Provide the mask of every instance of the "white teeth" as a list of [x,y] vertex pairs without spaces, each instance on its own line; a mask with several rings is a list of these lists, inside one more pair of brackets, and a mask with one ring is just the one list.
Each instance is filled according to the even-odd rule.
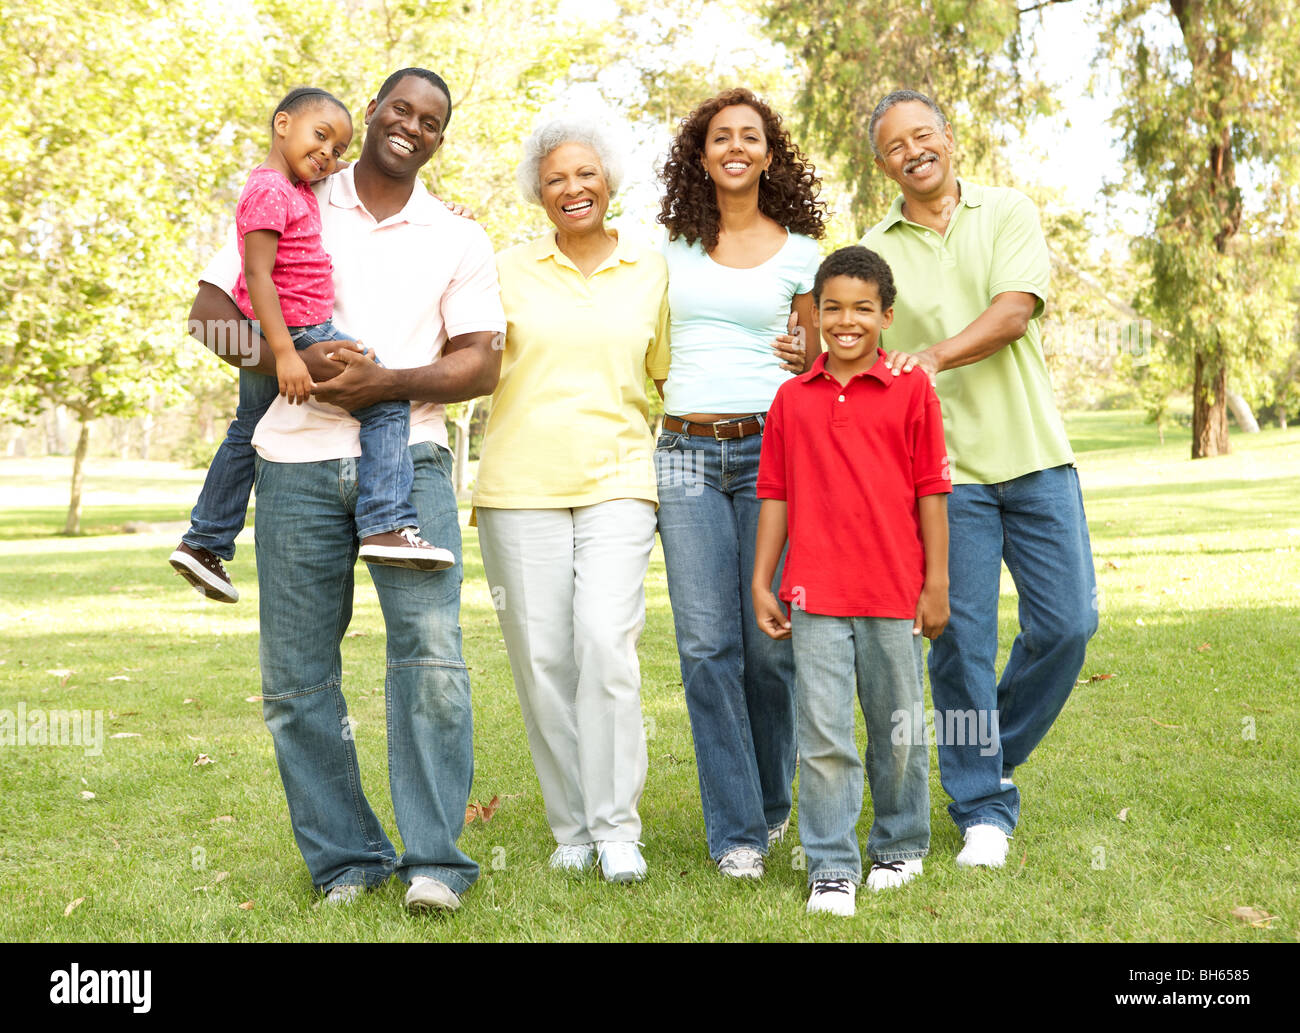
[[593,206],[593,201],[586,200],[568,205],[562,206],[563,211],[572,214],[587,210]]
[[729,170],[742,170],[748,167],[745,163],[735,162],[729,162],[724,164],[724,169]]
[[390,143],[408,153],[413,153],[415,148],[410,142],[400,137],[391,134],[388,138]]

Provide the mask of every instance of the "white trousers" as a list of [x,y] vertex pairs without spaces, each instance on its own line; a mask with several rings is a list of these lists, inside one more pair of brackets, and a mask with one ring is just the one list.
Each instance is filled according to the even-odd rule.
[[656,526],[655,506],[644,500],[622,499],[574,509],[511,510],[478,508],[477,515],[482,558],[503,633],[548,821],[558,844],[639,840],[641,827],[637,806],[645,784],[648,762],[640,699],[640,675],[637,644],[645,619],[644,582]]

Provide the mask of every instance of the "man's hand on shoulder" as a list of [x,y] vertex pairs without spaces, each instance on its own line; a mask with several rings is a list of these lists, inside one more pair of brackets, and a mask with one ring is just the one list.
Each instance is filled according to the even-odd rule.
[[920,369],[928,375],[933,386],[936,382],[939,369],[938,362],[928,349],[915,353],[910,353],[898,351],[886,354],[886,364],[894,376],[910,372],[914,369]]

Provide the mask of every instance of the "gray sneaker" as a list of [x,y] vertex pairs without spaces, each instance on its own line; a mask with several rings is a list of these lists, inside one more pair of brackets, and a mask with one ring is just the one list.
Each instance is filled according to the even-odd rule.
[[763,856],[755,848],[741,847],[726,852],[718,862],[718,868],[721,873],[733,878],[761,879],[765,872]]

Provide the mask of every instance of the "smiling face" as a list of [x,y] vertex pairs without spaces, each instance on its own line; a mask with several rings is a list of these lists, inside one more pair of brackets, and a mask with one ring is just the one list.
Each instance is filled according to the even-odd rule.
[[826,365],[833,372],[845,371],[851,375],[869,367],[876,361],[880,333],[893,322],[893,308],[883,309],[877,283],[854,276],[837,275],[827,278],[822,287],[819,303],[814,315],[814,324],[818,327],[829,352]]
[[397,82],[382,100],[371,100],[366,113],[367,129],[362,156],[378,170],[394,178],[410,181],[441,145],[449,113],[448,97],[433,84],[421,77],[408,75]]
[[585,144],[570,141],[555,148],[539,164],[539,178],[541,201],[548,216],[561,233],[578,234],[589,232],[602,232],[610,198],[608,183],[599,159],[595,152]]
[[763,171],[771,165],[771,157],[761,115],[749,105],[734,105],[723,108],[714,115],[707,127],[703,149],[705,169],[718,190],[747,190],[756,186]]
[[956,186],[951,167],[954,140],[950,126],[938,127],[935,113],[921,101],[907,101],[896,104],[885,111],[877,124],[874,144],[880,156],[875,159],[876,166],[901,187],[905,200],[928,200],[956,191]]
[[351,142],[353,131],[351,117],[346,111],[330,100],[291,112],[280,111],[273,120],[275,150],[296,181],[314,182],[332,173]]

